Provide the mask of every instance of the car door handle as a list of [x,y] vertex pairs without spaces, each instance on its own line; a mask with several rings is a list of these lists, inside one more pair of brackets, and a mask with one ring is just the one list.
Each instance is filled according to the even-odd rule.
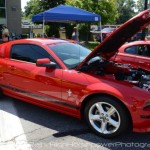
[[9,69],[13,71],[14,70],[16,70],[15,66],[9,66]]

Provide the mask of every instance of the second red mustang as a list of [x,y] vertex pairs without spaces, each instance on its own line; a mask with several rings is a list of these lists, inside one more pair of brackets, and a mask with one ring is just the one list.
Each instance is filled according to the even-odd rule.
[[113,60],[114,60],[118,62],[119,63],[125,63],[130,64],[134,67],[138,68],[142,68],[146,70],[150,71],[150,41],[137,41],[133,42],[125,44],[119,48],[119,50],[117,54],[118,55],[116,55],[112,58],[110,59]]

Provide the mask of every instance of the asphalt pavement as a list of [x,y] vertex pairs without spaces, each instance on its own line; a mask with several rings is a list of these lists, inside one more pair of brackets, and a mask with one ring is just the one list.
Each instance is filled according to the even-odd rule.
[[91,132],[85,124],[81,121],[75,118],[46,109],[14,99],[9,97],[5,97],[0,99],[0,150],[94,150],[102,150],[108,149],[117,150],[132,149],[132,150],[136,148],[136,150],[141,149],[150,149],[150,133],[126,133],[116,138],[112,139],[105,139],[97,136]]

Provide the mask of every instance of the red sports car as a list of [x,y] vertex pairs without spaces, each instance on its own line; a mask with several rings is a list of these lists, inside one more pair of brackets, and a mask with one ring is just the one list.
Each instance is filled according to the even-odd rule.
[[18,40],[0,45],[0,85],[2,93],[9,96],[34,104],[70,115],[84,120],[95,133],[103,137],[108,138],[116,136],[130,129],[140,132],[146,132],[150,131],[150,72],[145,70],[132,68],[130,65],[116,63],[109,60],[117,52],[118,48],[137,32],[146,26],[150,23],[150,10],[146,10],[128,21],[110,35],[106,40],[96,47],[94,51],[91,51],[80,45],[63,40],[35,39]]
[[138,68],[142,68],[150,71],[150,41],[137,41],[133,42],[125,44],[119,48],[118,54],[111,59],[112,60],[114,60],[120,63],[128,63],[132,65],[134,67]]

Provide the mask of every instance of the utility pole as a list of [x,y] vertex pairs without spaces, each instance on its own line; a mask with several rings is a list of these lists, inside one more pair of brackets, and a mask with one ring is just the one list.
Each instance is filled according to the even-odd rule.
[[145,11],[148,7],[148,0],[145,0],[145,4],[144,9]]
[[[145,40],[145,37],[146,29],[143,29],[142,31],[142,35],[141,40]],[[145,0],[144,9],[145,11],[148,7],[148,0]]]

